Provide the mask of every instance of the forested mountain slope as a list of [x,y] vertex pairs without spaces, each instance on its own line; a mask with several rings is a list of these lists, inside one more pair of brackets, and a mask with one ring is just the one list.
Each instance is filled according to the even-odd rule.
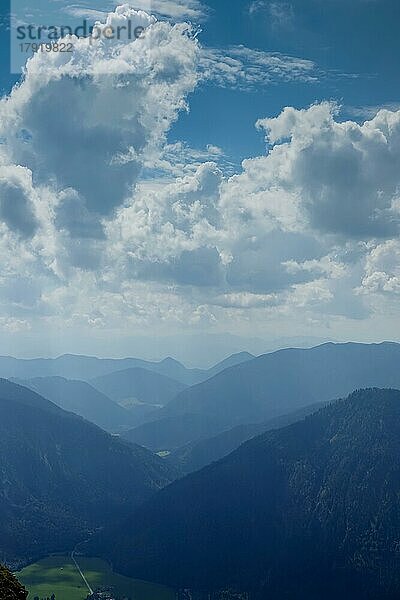
[[149,578],[177,586],[207,589],[232,587],[253,592],[253,598],[311,600],[330,599],[394,599],[400,597],[400,503],[400,391],[370,389],[353,393],[348,399],[339,401],[300,422],[279,430],[268,432],[248,442],[224,459],[169,486],[140,508],[119,532],[114,532],[113,561],[117,568],[136,577]]
[[134,507],[172,480],[176,474],[166,463],[143,448],[125,443],[71,413],[67,413],[30,390],[4,380],[0,380],[0,559],[16,561],[60,550],[71,550],[77,542],[85,539],[90,531],[118,519],[131,512]]

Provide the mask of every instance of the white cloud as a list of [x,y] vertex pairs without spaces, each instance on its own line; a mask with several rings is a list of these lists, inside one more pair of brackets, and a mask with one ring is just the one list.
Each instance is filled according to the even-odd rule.
[[[107,234],[114,242],[110,250],[117,253],[113,260],[120,259],[119,271],[126,269],[143,278],[170,278],[174,281],[187,275],[186,271],[193,270],[194,265],[189,258],[195,258],[195,253],[203,252],[202,261],[209,259],[215,262],[215,255],[207,253],[206,248],[212,249],[218,236],[219,213],[217,205],[219,198],[219,190],[222,180],[222,173],[214,163],[205,163],[199,167],[194,174],[179,178],[174,182],[153,190],[145,185],[139,186],[129,204],[119,210],[116,218],[107,224]],[[211,268],[205,275],[213,278],[213,272]],[[185,254],[188,260],[181,262]]]
[[5,332],[16,333],[27,331],[31,330],[30,324],[25,320],[20,320],[13,318],[4,318],[0,317],[0,329]]
[[204,20],[208,17],[210,10],[207,5],[199,0],[135,0],[130,4],[137,10],[143,10],[151,14],[154,14],[172,19],[178,21],[187,20],[195,22],[200,22]]
[[295,19],[294,10],[292,4],[285,2],[271,2],[269,5],[269,15],[271,22],[272,27],[280,30],[285,29],[289,29],[293,27]]
[[283,1],[274,2],[270,0],[254,0],[249,4],[248,11],[249,15],[255,19],[263,19],[264,26],[274,33],[282,33],[282,30],[288,30],[293,29],[295,22],[295,12],[292,3]]
[[366,261],[365,273],[360,290],[361,293],[371,294],[372,293],[377,294],[381,293],[390,295],[395,294],[397,297],[400,292],[400,239],[386,241],[373,248],[367,256]]
[[400,110],[400,103],[395,102],[378,105],[354,106],[347,106],[343,107],[342,111],[346,113],[347,115],[357,119],[370,120],[374,118],[380,110],[396,111]]
[[68,5],[63,10],[65,13],[74,17],[81,18],[100,20],[104,19],[108,14],[103,11],[98,10],[77,5]]
[[267,6],[267,3],[263,0],[253,0],[250,4],[248,8],[248,11],[250,15],[255,15],[259,12],[265,10]]
[[35,192],[32,185],[32,175],[30,171],[24,167],[13,165],[8,166],[0,166],[0,220],[4,222],[10,229],[15,231],[23,237],[32,237],[37,229],[38,223],[35,211]]
[[[184,97],[196,84],[195,70],[197,50],[196,43],[185,35],[185,27],[181,25],[173,27],[166,23],[158,23],[143,13],[118,10],[106,22],[117,26],[131,19],[134,27],[140,25],[148,28],[144,38],[128,42],[113,43],[106,40],[74,39],[74,54],[38,53],[28,62],[26,76],[22,84],[13,91],[9,101],[3,101],[0,110],[7,127],[2,130],[2,136],[6,141],[10,160],[31,169],[36,184],[46,184],[51,178],[59,189],[72,188],[83,197],[89,210],[101,214],[108,214],[122,202],[139,175],[145,157],[164,143],[165,135],[180,109],[184,108]],[[122,154],[130,158],[124,162],[116,160]],[[26,132],[24,138],[18,132]]]
[[[209,51],[205,62],[197,42],[186,26],[161,23],[145,14],[119,9],[107,19],[114,24],[128,18],[147,26],[145,38],[113,45],[105,41],[77,40],[73,56],[39,53],[28,63],[24,81],[0,105],[0,249],[2,264],[0,283],[1,327],[16,330],[43,320],[49,327],[106,330],[215,327],[237,323],[245,328],[253,321],[262,328],[278,322],[285,328],[299,323],[322,327],[342,320],[361,321],[376,311],[376,298],[391,299],[399,293],[400,161],[400,113],[383,110],[361,125],[352,121],[340,122],[337,107],[327,102],[300,111],[288,106],[278,117],[259,120],[258,127],[266,136],[266,154],[243,161],[241,172],[230,176],[222,149],[211,145],[199,151],[182,143],[168,144],[167,133],[205,70],[209,78],[243,86],[280,79],[314,78],[315,64],[235,46],[226,60],[219,51]],[[197,72],[201,59],[203,72]]]
[[262,85],[269,85],[277,81],[290,82],[303,82],[307,83],[316,82],[321,74],[315,63],[309,60],[294,57],[274,52],[268,52],[252,49],[240,45],[219,49],[203,49],[201,65],[204,79],[222,87],[233,87],[237,89],[248,89]]
[[291,188],[293,193],[301,194],[303,205],[311,225],[321,231],[357,238],[388,237],[399,234],[400,216],[398,199],[400,156],[400,112],[380,111],[375,118],[360,125],[351,121],[340,123],[335,120],[335,106],[325,103],[300,111],[290,108],[285,109],[278,118],[260,120],[258,125],[266,131],[267,140],[273,147],[266,161],[280,165],[275,176],[276,184]]
[[149,167],[150,177],[154,185],[154,169],[158,170],[162,173],[163,177],[168,176],[181,177],[188,174],[193,173],[205,162],[215,162],[227,173],[233,171],[234,166],[225,155],[223,149],[217,146],[209,145],[203,149],[198,149],[190,148],[187,143],[180,142],[176,142],[172,144],[165,144],[161,152],[157,156],[149,155],[144,165]]

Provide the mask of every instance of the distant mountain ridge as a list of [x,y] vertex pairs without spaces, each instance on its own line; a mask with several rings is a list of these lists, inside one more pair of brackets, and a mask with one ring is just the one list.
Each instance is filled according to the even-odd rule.
[[139,402],[157,407],[163,406],[167,404],[179,393],[188,386],[167,376],[141,368],[132,368],[127,370],[118,371],[92,379],[91,384],[98,390],[116,402],[120,402],[127,399],[135,399]]
[[301,409],[280,417],[275,418],[263,423],[258,424],[240,425],[228,430],[222,432],[212,437],[203,438],[192,442],[173,451],[168,458],[168,461],[182,472],[187,474],[199,470],[204,467],[223,458],[235,450],[241,445],[247,441],[267,431],[281,428],[301,420],[323,408],[327,403],[319,403]]
[[207,370],[208,379],[227,369],[249,361],[254,359],[256,357],[248,352],[239,352],[228,357],[214,366]]
[[61,377],[50,377],[36,378],[28,380],[12,379],[13,382],[29,388],[58,406],[64,410],[74,413],[97,425],[103,429],[112,433],[116,433],[125,430],[137,424],[131,413],[118,405],[108,397],[84,381],[68,380]]
[[122,433],[122,437],[131,443],[135,443],[143,446],[155,452],[175,450],[193,440],[197,441],[210,436],[215,435],[226,429],[222,420],[213,418],[206,415],[192,414],[184,414],[182,415],[168,417],[158,420],[151,420],[131,430]]
[[0,380],[0,526],[0,560],[15,564],[56,551],[70,551],[76,543],[85,539],[91,531],[120,518],[177,476],[174,470],[165,462],[143,448],[126,443],[71,413],[66,412],[29,389],[4,380]]
[[400,344],[393,343],[371,344],[349,344],[326,344],[309,349],[286,349],[264,355],[225,370],[208,380],[183,391],[160,413],[160,417],[184,414],[204,414],[224,419],[231,426],[273,418],[314,403],[327,401],[347,395],[356,389],[368,387],[400,387]]
[[[130,441],[139,441],[143,445],[150,448],[157,446],[157,439],[172,439],[174,426],[184,422],[184,415],[190,415],[193,422],[219,424],[219,433],[240,425],[263,423],[270,420],[320,402],[327,402],[347,395],[356,389],[368,387],[400,387],[400,344],[393,343],[373,344],[350,344],[326,344],[309,349],[287,349],[264,355],[228,368],[202,383],[189,387],[179,394],[165,407],[152,415],[152,422],[124,434]],[[191,430],[187,428],[186,443],[209,437],[206,426],[202,431],[197,427],[193,438]],[[176,444],[163,450],[177,449]],[[218,433],[214,427],[213,436]]]
[[236,364],[250,356],[246,353],[240,353],[228,358],[211,368],[210,372],[205,369],[188,369],[178,361],[170,357],[158,362],[153,362],[135,358],[111,359],[67,354],[56,358],[19,359],[5,356],[0,357],[0,377],[8,379],[12,378],[29,379],[40,377],[60,376],[65,378],[90,382],[90,380],[117,371],[121,371],[132,368],[142,368],[172,378],[186,385],[191,385],[201,382],[225,368],[225,364]]
[[356,392],[345,400],[338,401],[300,422],[256,437],[222,460],[170,485],[138,509],[124,525],[112,534],[114,540],[112,558],[116,568],[129,575],[187,588],[207,590],[232,588],[252,592],[252,599],[339,600],[396,600],[400,595],[400,557],[398,543],[400,534],[400,391],[369,389]]

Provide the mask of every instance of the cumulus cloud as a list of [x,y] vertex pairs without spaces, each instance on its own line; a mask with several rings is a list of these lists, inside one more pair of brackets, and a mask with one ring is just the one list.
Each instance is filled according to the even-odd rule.
[[394,240],[388,240],[374,247],[367,256],[366,261],[365,276],[362,281],[362,285],[360,289],[361,293],[371,294],[382,293],[386,295],[400,294],[400,241],[396,239]]
[[367,122],[340,121],[338,107],[324,102],[299,111],[288,106],[279,116],[261,119],[256,125],[267,141],[265,154],[245,160],[240,171],[232,175],[221,149],[211,145],[201,150],[190,148],[182,142],[168,143],[168,132],[181,110],[185,110],[188,95],[208,70],[208,77],[235,84],[263,83],[273,78],[306,80],[315,76],[315,64],[235,46],[227,58],[215,51],[203,54],[188,25],[171,25],[124,6],[109,15],[101,27],[130,20],[147,28],[144,38],[111,43],[106,40],[74,40],[74,55],[38,53],[29,61],[23,81],[0,104],[0,246],[2,269],[0,281],[1,328],[20,330],[31,319],[45,319],[48,326],[102,329],[215,326],[235,322],[319,324],[347,318],[359,322],[377,309],[370,297],[391,298],[399,293],[400,159],[400,111],[381,110]]
[[301,195],[303,206],[312,226],[322,231],[358,238],[371,237],[389,237],[399,234],[400,217],[398,196],[400,157],[400,113],[382,110],[372,120],[360,125],[351,121],[340,123],[335,120],[335,106],[325,103],[300,111],[290,108],[285,109],[278,118],[260,120],[258,125],[266,131],[266,141],[273,146],[267,161],[276,162],[286,170],[277,172],[276,183],[282,187],[291,188],[293,192]]
[[0,166],[0,220],[8,226],[10,230],[15,231],[23,237],[32,237],[37,229],[38,224],[35,212],[35,194],[32,184],[32,176],[30,171],[20,166],[12,165],[8,166]]
[[[201,287],[205,285],[213,290],[208,299],[210,305],[237,308],[263,307],[274,312],[278,306],[306,307],[356,319],[365,318],[370,312],[356,292],[363,275],[363,262],[370,251],[370,239],[390,238],[398,233],[397,167],[396,130],[400,117],[397,113],[381,112],[375,119],[361,126],[353,122],[339,123],[335,105],[325,103],[300,111],[286,109],[278,118],[261,120],[257,126],[265,131],[268,148],[267,155],[244,161],[242,173],[226,179],[214,163],[206,163],[194,173],[158,189],[144,191],[118,213],[118,218],[110,224],[109,235],[127,250],[125,268],[129,267],[135,278]],[[389,147],[394,160],[381,157],[379,168],[376,158]]]
[[67,53],[37,53],[28,63],[24,80],[0,106],[2,136],[6,142],[9,161],[32,170],[34,185],[47,185],[51,180],[56,190],[72,188],[85,200],[88,210],[106,216],[120,205],[138,178],[145,157],[157,150],[180,109],[184,108],[184,97],[196,84],[195,64],[198,45],[184,33],[188,28],[160,23],[145,13],[122,7],[108,17],[105,25],[123,25],[129,18],[133,23],[133,27],[142,26],[148,29],[145,37],[131,41],[73,39],[74,51],[72,55]]
[[[162,278],[178,272],[184,277],[182,270],[190,270],[190,257],[192,257],[192,268],[196,269],[195,262],[201,260],[205,267],[203,279],[207,273],[206,257],[218,262],[214,252],[207,252],[206,248],[213,249],[220,235],[219,228],[220,215],[218,210],[219,190],[222,180],[222,173],[215,163],[205,163],[199,167],[194,174],[182,177],[169,184],[164,184],[163,188],[152,189],[145,186],[139,186],[136,193],[129,204],[119,210],[116,218],[107,224],[107,236],[115,241],[113,248],[121,258],[123,265],[136,274],[140,273],[142,277],[150,277]],[[209,272],[210,277],[214,277],[212,268]],[[167,271],[165,275],[161,275],[163,269]]]

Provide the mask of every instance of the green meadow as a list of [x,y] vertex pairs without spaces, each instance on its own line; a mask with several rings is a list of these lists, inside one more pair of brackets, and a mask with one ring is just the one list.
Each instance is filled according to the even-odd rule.
[[[16,575],[29,592],[28,600],[32,600],[36,596],[43,598],[49,597],[54,593],[57,600],[87,600],[88,590],[70,557],[60,556],[52,556],[27,567]],[[78,557],[78,562],[86,578],[93,590],[102,587],[112,587],[117,595],[125,596],[134,600],[175,600],[175,594],[170,590],[164,587],[114,574],[108,563],[98,559]]]

